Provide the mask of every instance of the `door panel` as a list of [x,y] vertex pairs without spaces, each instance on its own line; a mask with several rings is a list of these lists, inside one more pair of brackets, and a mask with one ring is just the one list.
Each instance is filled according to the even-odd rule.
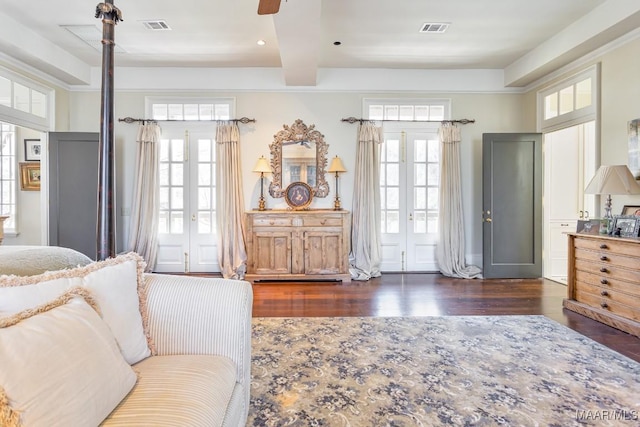
[[97,228],[98,151],[99,133],[51,132],[49,136],[49,245],[66,247],[74,249],[95,260],[97,256],[96,232]]
[[523,278],[542,277],[542,141],[541,134],[483,134],[483,141],[483,269],[485,278]]

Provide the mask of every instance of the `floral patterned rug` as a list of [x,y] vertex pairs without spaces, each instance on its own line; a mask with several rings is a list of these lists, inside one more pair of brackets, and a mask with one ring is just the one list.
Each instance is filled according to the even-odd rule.
[[367,318],[255,318],[253,322],[251,406],[247,426],[532,426],[640,426],[640,364],[613,351],[543,316],[447,316],[441,317]]

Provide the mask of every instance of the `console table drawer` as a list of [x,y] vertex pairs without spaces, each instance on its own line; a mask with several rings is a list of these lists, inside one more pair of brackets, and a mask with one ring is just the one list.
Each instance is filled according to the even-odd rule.
[[639,259],[636,257],[627,256],[609,252],[595,252],[590,250],[586,250],[579,248],[575,248],[575,255],[576,259],[586,260],[591,262],[609,265],[612,265],[636,269],[638,266]]
[[619,279],[618,277],[611,277],[604,275],[599,275],[580,270],[576,270],[575,274],[576,282],[576,287],[580,287],[580,283],[585,283],[591,285],[598,286],[605,290],[610,290],[622,292],[640,297],[640,285],[636,283],[627,282]]
[[[575,270],[578,271],[578,270],[588,272],[599,275],[603,278],[613,278],[625,280],[631,282],[636,282],[640,283],[640,271],[627,268],[623,268],[612,265],[597,263],[583,259],[575,259]],[[640,260],[637,260],[638,264],[635,265],[640,265]]]
[[605,256],[612,253],[637,257],[640,256],[640,245],[610,239],[606,240],[575,239],[575,248],[585,249],[598,252]]
[[[576,297],[576,301],[584,303],[591,307],[607,311],[611,313],[637,322],[640,321],[640,310],[629,305],[616,301],[611,298],[604,298],[598,295],[594,295],[587,292],[578,291]],[[636,300],[631,303],[635,303],[636,308],[638,301]]]
[[267,226],[292,226],[292,216],[276,216],[278,215],[262,216],[254,215],[252,219],[252,223],[254,227]]

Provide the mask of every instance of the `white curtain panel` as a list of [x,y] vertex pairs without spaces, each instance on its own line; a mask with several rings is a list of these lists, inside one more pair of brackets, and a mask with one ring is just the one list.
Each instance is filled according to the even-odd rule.
[[481,276],[481,268],[471,265],[466,265],[465,256],[465,240],[461,188],[460,157],[460,146],[461,136],[459,128],[451,124],[443,124],[438,131],[441,143],[441,162],[439,196],[439,219],[438,240],[436,248],[436,256],[440,272],[445,276],[461,278],[477,278]]
[[381,257],[380,175],[379,147],[383,140],[382,128],[376,126],[372,123],[363,123],[359,125],[356,157],[351,236],[350,273],[353,280],[367,280],[381,275],[380,269]]
[[159,187],[158,188],[159,172],[159,144],[161,132],[160,127],[155,123],[147,123],[139,126],[137,137],[137,147],[136,182],[134,190],[130,222],[130,228],[128,246],[129,250],[137,253],[143,257],[147,264],[147,271],[152,271],[156,263],[157,249]]
[[223,277],[240,280],[244,278],[247,260],[243,228],[244,198],[242,188],[242,175],[240,155],[240,133],[237,124],[230,124],[226,122],[218,122],[216,135],[217,171],[216,211],[218,243],[218,260]]

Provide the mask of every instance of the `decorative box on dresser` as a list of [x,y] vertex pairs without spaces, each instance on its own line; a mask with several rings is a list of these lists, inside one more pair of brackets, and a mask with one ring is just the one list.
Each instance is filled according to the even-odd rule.
[[350,283],[349,264],[348,259],[350,248],[350,215],[348,211],[316,209],[314,210],[280,210],[250,211],[245,213],[246,246],[247,250],[247,273],[245,277],[248,281],[273,280],[333,279]]
[[568,271],[568,298],[564,300],[563,307],[634,335],[640,336],[640,239],[615,237],[604,235],[588,235],[568,233],[569,262]]

